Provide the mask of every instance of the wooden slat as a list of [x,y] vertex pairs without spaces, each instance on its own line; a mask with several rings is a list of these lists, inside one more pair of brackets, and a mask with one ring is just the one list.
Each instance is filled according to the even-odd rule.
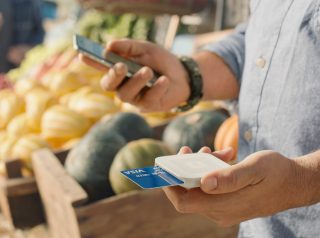
[[107,237],[122,238],[120,237],[141,238],[160,238],[164,237],[169,238],[192,238],[196,237],[207,238],[225,238],[236,237],[237,231],[237,227],[227,228],[220,228],[206,218],[190,214],[180,214],[176,212],[172,205],[165,196],[161,190],[146,190],[133,192],[103,200],[90,205],[76,208],[76,212],[79,223],[82,238],[91,237],[100,238]]
[[8,179],[9,178],[21,178],[22,176],[22,161],[19,159],[10,159],[5,162],[5,165]]
[[33,156],[33,162],[34,170],[38,186],[45,209],[45,212],[47,217],[47,221],[50,227],[54,238],[76,238],[80,237],[79,230],[74,210],[74,206],[78,206],[87,202],[87,194],[73,178],[69,176],[60,162],[50,151],[45,149],[37,152]]
[[22,196],[26,194],[38,193],[37,185],[35,179],[36,178],[15,178],[17,179],[13,179],[7,180],[5,184],[4,185],[4,191],[6,195],[7,196],[11,197],[18,196]]

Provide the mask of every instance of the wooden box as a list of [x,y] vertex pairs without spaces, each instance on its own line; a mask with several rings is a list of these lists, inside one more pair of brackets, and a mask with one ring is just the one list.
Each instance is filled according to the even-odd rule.
[[[4,216],[11,226],[17,228],[29,228],[45,222],[45,218],[42,204],[35,179],[34,177],[24,177],[22,173],[22,169],[23,167],[21,159],[13,159],[5,162],[5,166],[7,174],[8,175],[0,180],[0,204],[2,212]],[[69,151],[62,151],[55,154],[58,158],[64,159]]]
[[126,237],[135,238],[189,238],[194,237],[209,238],[235,237],[237,233],[237,227],[227,228],[220,228],[206,218],[190,214],[186,215],[178,214],[161,190],[150,190],[136,191],[108,198],[89,204],[87,202],[88,197],[86,193],[80,186],[65,170],[61,162],[53,153],[48,150],[41,150],[34,154],[33,161],[36,179],[44,206],[47,219],[52,238],[101,238],[105,237],[120,238]]
[[10,224],[12,226],[18,228],[24,228],[31,227],[44,222],[44,215],[42,206],[36,183],[34,178],[27,178],[22,176],[22,162],[18,159],[6,161],[5,165],[7,172],[7,177],[1,179],[0,192],[0,199],[1,209],[3,214]]

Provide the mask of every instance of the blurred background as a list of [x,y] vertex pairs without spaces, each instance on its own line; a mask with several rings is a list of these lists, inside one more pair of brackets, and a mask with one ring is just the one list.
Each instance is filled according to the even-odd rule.
[[[153,41],[163,45],[177,54],[190,54],[201,45],[216,39],[211,33],[227,29],[231,29],[241,22],[246,20],[249,14],[248,0],[239,1],[233,0],[206,0],[184,1],[174,1],[164,4],[159,1],[150,1],[146,4],[138,5],[139,1],[98,1],[94,0],[88,1],[66,0],[1,0],[0,5],[0,72],[6,72],[20,65],[29,50],[38,45],[44,45],[51,47],[70,39],[75,29],[97,41],[103,43],[112,38],[119,38],[123,37],[140,38]],[[142,29],[134,36],[126,33],[132,29],[125,29],[126,25]],[[139,17],[145,18],[148,23],[138,22],[137,26],[133,26],[132,22],[136,22]],[[149,36],[138,35],[144,33]],[[100,9],[96,11],[91,8]]]

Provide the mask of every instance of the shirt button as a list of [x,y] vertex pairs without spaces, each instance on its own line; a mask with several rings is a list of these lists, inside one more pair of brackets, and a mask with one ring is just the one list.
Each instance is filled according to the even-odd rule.
[[262,57],[259,57],[256,61],[256,66],[260,68],[261,69],[263,69],[264,68],[266,64],[266,60]]
[[252,132],[251,130],[248,130],[244,132],[244,137],[247,142],[250,142],[251,141],[253,137]]

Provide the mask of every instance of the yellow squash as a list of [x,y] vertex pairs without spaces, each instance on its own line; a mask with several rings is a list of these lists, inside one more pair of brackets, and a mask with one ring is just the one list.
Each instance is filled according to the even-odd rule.
[[31,169],[32,169],[32,163],[31,161],[32,153],[37,150],[43,148],[50,148],[49,144],[42,138],[38,135],[33,134],[29,134],[24,136],[17,140],[12,149],[12,157],[22,159],[26,168]]
[[37,88],[37,89],[32,90],[27,94],[25,98],[26,106],[26,117],[28,122],[28,126],[33,130],[36,132],[40,132],[41,128],[41,119],[43,114],[46,110],[47,109],[56,103],[55,99],[52,94],[44,89]]
[[17,115],[23,112],[24,108],[24,103],[22,99],[12,91],[10,90],[1,90],[0,93],[0,129],[4,129],[11,120]]
[[32,133],[32,129],[30,128],[28,122],[27,117],[28,116],[24,113],[13,118],[10,122],[7,127],[7,133],[12,136],[21,136],[27,134]]
[[62,105],[57,105],[50,108],[43,114],[41,126],[42,128],[42,133],[43,137],[49,141],[52,146],[56,147],[60,146],[69,140],[75,138],[82,137],[86,132],[89,129],[90,123],[85,117],[78,113]]

